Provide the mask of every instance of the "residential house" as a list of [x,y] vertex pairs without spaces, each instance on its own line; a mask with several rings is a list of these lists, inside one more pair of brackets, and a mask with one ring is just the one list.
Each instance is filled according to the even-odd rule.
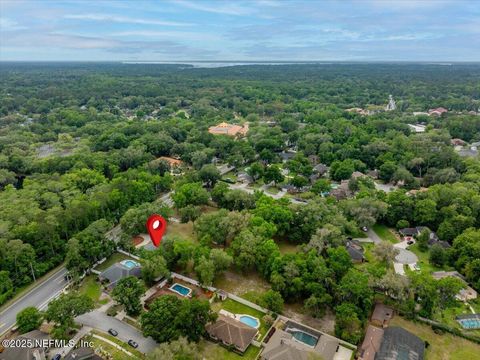
[[230,347],[231,346],[238,352],[243,354],[257,334],[258,330],[243,323],[231,317],[226,316],[222,314],[219,314],[217,321],[206,325],[206,331],[212,339],[220,342],[226,346]]
[[291,150],[286,150],[288,151],[283,151],[276,154],[282,159],[282,162],[286,162],[291,159],[296,155],[296,152]]
[[383,340],[384,330],[375,326],[369,325],[367,328],[364,340],[358,351],[358,360],[375,360],[376,353],[380,348],[382,340]]
[[347,240],[345,247],[350,256],[353,263],[361,263],[365,261],[364,250],[360,243],[361,242],[359,242],[355,240]]
[[19,336],[16,339],[23,341],[32,341],[34,346],[30,347],[6,347],[0,354],[0,360],[46,360],[46,352],[48,349],[48,347],[37,347],[35,343],[37,341],[41,341],[50,340],[50,336],[46,333],[39,330],[34,330]]
[[236,137],[238,136],[242,136],[246,135],[249,129],[249,126],[247,122],[244,126],[229,124],[225,122],[223,122],[215,126],[210,127],[208,131],[210,133],[214,135],[224,135]]
[[245,172],[240,172],[237,176],[238,181],[249,184],[254,182],[254,178]]
[[430,116],[432,115],[439,116],[443,115],[443,114],[448,112],[448,110],[442,107],[437,107],[439,108],[431,109],[428,112]]
[[102,360],[101,356],[96,355],[93,349],[91,348],[81,347],[70,351],[63,359],[66,360]]
[[385,305],[381,303],[377,303],[375,306],[374,310],[371,317],[371,323],[376,326],[384,328],[387,327],[394,314],[394,310],[392,308]]
[[328,172],[329,168],[324,164],[318,164],[313,167],[313,172],[310,176],[309,178],[312,183],[318,179],[323,176]]
[[330,195],[334,197],[338,200],[346,199],[352,195],[352,191],[349,188],[349,181],[347,180],[342,180],[340,184],[336,187],[332,186],[332,190],[330,191]]
[[162,156],[163,157],[159,157],[158,160],[163,160],[167,162],[172,168],[181,166],[184,163],[179,159],[178,159],[170,157]]
[[424,133],[426,131],[426,127],[425,125],[417,124],[408,124],[408,125],[411,130],[412,131],[416,133]]
[[464,276],[456,271],[438,271],[433,273],[432,272],[432,277],[437,280],[447,277],[456,277],[460,279],[464,283],[465,287],[458,292],[455,296],[457,300],[465,302],[467,301],[477,299],[478,295],[477,291],[470,287],[466,281]]
[[456,146],[465,146],[467,143],[463,140],[458,138],[454,138],[450,140],[451,145]]
[[316,354],[323,360],[350,359],[353,351],[344,346],[345,343],[336,338],[307,327],[303,325],[288,321],[285,329],[275,328],[275,331],[264,344],[264,349],[260,356],[260,360],[307,360],[312,358],[312,354]]
[[137,262],[133,260],[128,259],[114,264],[102,272],[99,276],[99,280],[102,282],[107,282],[110,289],[114,288],[119,280],[126,277],[130,276],[141,277],[141,265]]
[[380,347],[375,356],[375,360],[403,360],[407,359],[424,360],[425,342],[421,339],[403,328],[397,327],[389,327],[384,330],[383,337]]

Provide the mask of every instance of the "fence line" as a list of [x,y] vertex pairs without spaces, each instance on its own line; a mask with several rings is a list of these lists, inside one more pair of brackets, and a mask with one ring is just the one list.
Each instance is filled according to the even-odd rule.
[[140,257],[137,256],[125,251],[121,249],[117,249],[117,253],[118,252],[125,255],[129,256],[136,260],[140,260]]

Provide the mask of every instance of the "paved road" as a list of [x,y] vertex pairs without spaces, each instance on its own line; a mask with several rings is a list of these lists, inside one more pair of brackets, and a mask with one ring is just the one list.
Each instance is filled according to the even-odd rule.
[[131,339],[139,344],[138,350],[144,353],[151,352],[158,344],[151,338],[144,337],[140,331],[132,326],[113,317],[108,316],[104,313],[97,310],[84,314],[76,318],[76,322],[105,332],[106,334],[110,328],[112,328],[119,332],[117,338],[125,342]]
[[67,270],[63,267],[50,278],[37,286],[33,289],[0,313],[0,334],[1,334],[10,328],[15,325],[17,313],[29,306],[34,306],[40,309],[45,309],[48,304],[48,302],[60,294],[67,284],[64,277],[67,272]]

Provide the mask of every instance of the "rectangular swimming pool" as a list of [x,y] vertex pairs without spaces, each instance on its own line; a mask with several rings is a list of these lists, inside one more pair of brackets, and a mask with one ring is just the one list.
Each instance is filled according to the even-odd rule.
[[318,338],[315,337],[309,334],[302,331],[296,330],[291,330],[290,332],[292,335],[294,339],[307,345],[313,347],[317,344]]
[[182,296],[186,297],[190,295],[192,291],[193,290],[189,288],[178,283],[176,283],[169,288],[172,291],[177,293]]

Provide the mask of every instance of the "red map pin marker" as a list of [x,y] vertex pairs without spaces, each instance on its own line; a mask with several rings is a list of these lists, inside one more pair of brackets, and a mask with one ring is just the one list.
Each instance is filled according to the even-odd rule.
[[157,214],[152,214],[148,219],[146,225],[148,231],[151,239],[155,247],[158,247],[166,230],[167,224],[166,220],[161,216]]

